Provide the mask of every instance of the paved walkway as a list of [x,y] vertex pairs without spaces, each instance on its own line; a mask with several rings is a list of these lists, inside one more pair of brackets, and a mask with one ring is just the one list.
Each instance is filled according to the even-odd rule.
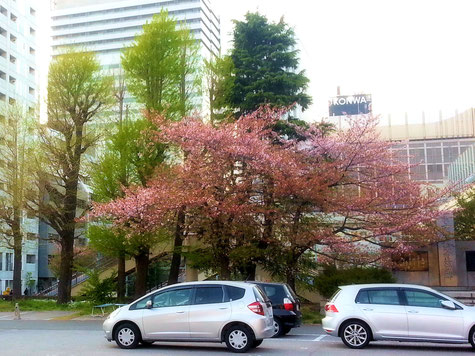
[[[105,317],[95,317],[88,315],[79,316],[75,316],[78,312],[70,311],[21,311],[21,320],[78,320],[82,321],[91,320],[105,320]],[[14,312],[0,312],[0,320],[15,320]]]

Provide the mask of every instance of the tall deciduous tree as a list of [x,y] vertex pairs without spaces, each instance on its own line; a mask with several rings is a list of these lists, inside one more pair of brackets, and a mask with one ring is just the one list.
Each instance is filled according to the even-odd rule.
[[45,194],[45,198],[38,201],[38,210],[40,217],[58,232],[61,249],[61,262],[58,289],[58,303],[67,303],[71,297],[71,281],[74,252],[73,253],[74,242],[77,235],[77,222],[78,192],[83,166],[84,155],[96,142],[99,137],[90,127],[103,111],[107,109],[113,104],[112,78],[101,75],[100,66],[93,53],[73,50],[69,51],[54,58],[50,65],[48,79],[48,96],[47,101],[48,123],[40,128],[40,146],[41,160],[39,165],[40,187]]
[[[125,71],[128,85],[128,89],[147,110],[164,116],[169,120],[177,120],[189,114],[193,108],[195,98],[201,85],[201,79],[199,71],[200,62],[199,53],[199,44],[193,37],[186,23],[177,25],[177,19],[168,16],[168,11],[162,11],[144,26],[142,35],[137,36],[132,46],[125,50],[122,57],[122,65]],[[181,250],[183,239],[183,229],[186,212],[182,209],[177,213],[174,231],[174,247],[169,279],[169,283],[177,283],[181,257]],[[148,248],[144,248],[144,254],[148,254]]]
[[267,104],[280,107],[287,107],[297,102],[304,110],[311,102],[311,98],[305,92],[309,81],[304,71],[299,71],[299,60],[294,31],[281,19],[279,23],[269,23],[267,18],[257,13],[247,13],[244,21],[235,21],[234,38],[234,46],[231,55],[234,66],[234,83],[230,100],[232,106],[238,110],[238,114],[248,113],[257,109],[260,105]]
[[[391,264],[393,259],[440,239],[435,222],[444,212],[438,209],[440,199],[446,192],[434,191],[408,179],[408,166],[393,158],[388,144],[379,140],[375,130],[376,121],[371,118],[352,120],[348,130],[325,135],[317,125],[295,129],[305,140],[279,137],[272,129],[283,113],[263,108],[232,123],[213,127],[195,119],[169,124],[160,119],[161,131],[156,133],[159,140],[179,146],[187,156],[183,164],[176,165],[171,172],[157,172],[144,188],[129,190],[126,197],[104,205],[96,206],[93,215],[111,217],[117,225],[136,231],[152,231],[166,225],[181,206],[186,206],[189,219],[188,232],[199,238],[207,249],[209,268],[219,273],[221,278],[230,278],[234,269],[241,267],[246,260],[262,261],[263,257],[279,267],[275,272],[294,286],[298,263],[305,252],[311,250],[322,258],[329,258],[356,264],[374,263]],[[272,247],[265,250],[266,256],[255,255],[253,247],[262,242]]]
[[0,235],[2,239],[0,245],[13,249],[14,256],[13,273],[13,294],[16,298],[22,295],[22,281],[21,277],[22,265],[22,249],[28,235],[22,223],[24,214],[31,215],[30,205],[27,198],[30,194],[37,195],[37,191],[31,191],[35,184],[34,166],[31,159],[35,146],[35,129],[36,125],[34,113],[18,104],[8,105],[2,107],[0,118]]

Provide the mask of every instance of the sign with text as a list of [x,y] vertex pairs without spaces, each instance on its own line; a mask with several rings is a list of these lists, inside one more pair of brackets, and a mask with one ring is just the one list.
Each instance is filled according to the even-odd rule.
[[342,116],[355,115],[370,114],[372,111],[372,99],[370,94],[357,94],[359,95],[345,96],[338,96],[330,99],[329,104],[329,116]]

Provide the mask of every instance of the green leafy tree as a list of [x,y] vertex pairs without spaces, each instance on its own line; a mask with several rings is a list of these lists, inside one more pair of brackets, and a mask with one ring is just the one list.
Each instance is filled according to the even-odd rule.
[[87,279],[86,284],[82,291],[88,301],[100,304],[113,302],[114,298],[114,293],[116,288],[116,284],[115,280],[117,276],[113,272],[109,277],[103,278],[100,277],[100,271],[98,270],[93,269],[85,271],[89,278]]
[[31,191],[31,187],[35,186],[34,166],[31,159],[35,146],[35,140],[34,129],[36,124],[34,111],[30,111],[19,104],[8,105],[1,108],[0,123],[0,244],[14,251],[13,277],[13,294],[16,298],[22,295],[21,271],[22,267],[22,249],[27,237],[27,233],[22,225],[22,216],[28,212],[28,216],[32,213],[31,206],[28,202],[28,195],[38,195],[37,190]]
[[198,70],[199,66],[198,45],[187,26],[181,26],[177,29],[177,20],[169,16],[167,11],[162,10],[159,14],[154,16],[152,20],[143,26],[143,33],[137,36],[132,45],[123,52],[122,59],[122,66],[125,72],[128,90],[134,95],[138,102],[144,104],[147,109],[166,115],[171,118],[176,118],[184,115],[191,110],[191,96],[197,91],[199,84]]
[[463,194],[459,195],[457,198],[457,202],[460,208],[455,214],[454,218],[455,226],[455,233],[458,238],[463,239],[471,240],[475,239],[475,190],[473,189]]
[[84,154],[95,145],[100,136],[92,126],[99,116],[113,104],[113,85],[112,78],[101,75],[100,66],[93,53],[72,49],[54,58],[49,67],[47,107],[48,123],[40,128],[40,142],[38,172],[40,180],[40,189],[46,195],[37,201],[39,217],[50,225],[58,233],[61,250],[61,259],[58,289],[58,303],[68,303],[71,298],[71,282],[74,257],[74,242],[79,233],[77,220],[78,195],[80,180],[84,170]]
[[[154,17],[151,22],[144,25],[142,34],[137,36],[132,46],[126,49],[122,56],[122,65],[126,75],[128,90],[136,97],[137,101],[145,105],[146,109],[162,115],[171,120],[177,120],[189,114],[192,110],[195,103],[194,99],[198,93],[201,85],[200,70],[199,44],[193,37],[191,32],[184,23],[177,27],[177,20],[169,16],[167,11],[162,11]],[[185,220],[184,206],[176,213],[176,223],[174,227],[174,248],[169,279],[170,284],[177,282],[181,258]],[[147,173],[151,173],[156,166],[142,166],[143,169],[147,169]],[[143,246],[141,254],[148,255],[149,248]],[[141,265],[148,265],[145,257],[141,258]],[[140,279],[137,275],[137,283],[144,286]],[[149,123],[149,128],[153,129],[153,124]],[[144,180],[141,185],[146,185]],[[136,292],[141,289],[136,287]]]
[[206,95],[209,102],[210,112],[210,122],[214,125],[219,123],[231,117],[233,110],[229,105],[230,97],[234,83],[233,69],[234,67],[232,60],[230,56],[224,56],[220,57],[214,57],[209,60],[204,60],[205,95]]
[[238,115],[255,111],[261,104],[268,104],[273,106],[286,107],[296,103],[300,104],[305,110],[311,102],[311,98],[305,92],[309,81],[304,71],[298,71],[299,61],[294,31],[282,19],[277,23],[269,23],[266,17],[256,13],[247,13],[244,21],[235,21],[234,40],[234,47],[231,55],[234,66],[234,82],[230,99],[231,105],[238,110]]

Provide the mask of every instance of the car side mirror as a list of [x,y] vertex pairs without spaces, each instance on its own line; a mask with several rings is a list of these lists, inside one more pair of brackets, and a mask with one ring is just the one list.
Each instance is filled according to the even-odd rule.
[[152,307],[152,301],[150,300],[149,299],[146,303],[145,307],[148,309],[151,309]]
[[442,301],[441,302],[441,306],[446,309],[453,310],[457,309],[456,308],[456,306],[452,301],[444,300]]

